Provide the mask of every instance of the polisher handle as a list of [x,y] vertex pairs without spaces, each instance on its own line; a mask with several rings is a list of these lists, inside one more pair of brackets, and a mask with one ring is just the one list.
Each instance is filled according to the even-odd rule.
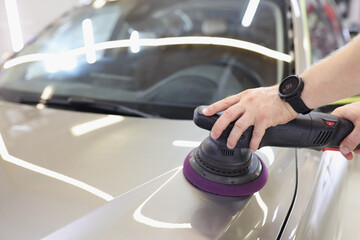
[[[352,122],[346,119],[340,118],[334,115],[322,113],[315,112],[305,115],[300,115],[295,119],[285,124],[275,126],[267,129],[259,147],[266,146],[293,147],[298,148],[310,148],[320,150],[327,148],[333,148],[337,149],[344,138],[351,133],[354,128],[354,126]],[[206,106],[200,106],[194,110],[194,121],[196,125],[209,131],[220,116],[221,112],[210,117],[203,115],[202,111]],[[236,146],[240,148],[248,148],[249,146],[253,130],[253,126],[251,126],[243,133]],[[224,131],[222,136],[217,140],[225,145],[228,136],[234,125],[233,121]],[[360,150],[360,144],[355,148]]]

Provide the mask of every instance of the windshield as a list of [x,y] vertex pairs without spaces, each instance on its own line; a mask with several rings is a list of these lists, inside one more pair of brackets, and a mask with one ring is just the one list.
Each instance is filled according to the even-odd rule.
[[280,81],[288,72],[289,64],[292,60],[289,54],[284,1],[263,0],[256,4],[257,1],[219,0],[139,0],[103,1],[98,0],[87,6],[80,7],[67,14],[46,29],[20,52],[4,63],[0,77],[0,94],[5,100],[19,102],[25,97],[36,97],[40,99],[67,98],[81,97],[94,100],[114,103],[154,115],[168,118],[191,119],[193,110],[197,106],[211,103],[249,88],[272,85]]

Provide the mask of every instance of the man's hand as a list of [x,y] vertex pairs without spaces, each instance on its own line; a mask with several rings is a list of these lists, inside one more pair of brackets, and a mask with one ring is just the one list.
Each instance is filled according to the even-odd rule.
[[267,128],[280,124],[284,124],[296,118],[298,115],[289,104],[282,100],[278,94],[278,86],[272,86],[274,87],[269,87],[250,89],[235,95],[226,98],[206,107],[203,111],[203,115],[210,116],[219,112],[224,111],[214,125],[211,131],[211,136],[213,139],[217,139],[231,122],[236,120],[235,124],[227,140],[227,147],[231,149],[234,148],[237,142],[243,133],[249,126],[253,125],[254,127],[252,138],[250,142],[250,148],[253,152],[257,150],[264,134]]
[[356,150],[354,151],[355,147],[360,143],[360,102],[355,102],[338,108],[333,111],[332,114],[336,115],[339,117],[347,119],[351,121],[354,125],[355,126],[352,132],[344,139],[340,145],[340,151],[348,160],[352,160],[353,159],[353,155],[352,151],[356,153],[360,153],[360,150]]

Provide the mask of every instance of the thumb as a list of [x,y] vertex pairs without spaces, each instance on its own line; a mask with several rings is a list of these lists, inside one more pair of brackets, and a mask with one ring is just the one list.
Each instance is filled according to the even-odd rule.
[[353,131],[344,139],[340,145],[340,152],[349,160],[353,159],[352,152],[357,146],[360,142],[360,131],[359,127],[355,127]]

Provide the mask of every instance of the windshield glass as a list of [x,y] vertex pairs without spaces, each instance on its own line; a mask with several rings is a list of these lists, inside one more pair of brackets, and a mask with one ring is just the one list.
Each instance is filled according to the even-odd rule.
[[273,85],[288,74],[289,65],[292,60],[289,54],[284,1],[267,0],[257,1],[219,0],[139,0],[103,1],[98,0],[87,6],[80,7],[67,14],[46,29],[20,52],[3,64],[0,76],[0,96],[9,101],[21,102],[24,97],[36,97],[40,99],[80,97],[109,102],[136,109],[157,116],[183,119],[192,118],[192,111],[196,106],[210,103],[249,88]]

